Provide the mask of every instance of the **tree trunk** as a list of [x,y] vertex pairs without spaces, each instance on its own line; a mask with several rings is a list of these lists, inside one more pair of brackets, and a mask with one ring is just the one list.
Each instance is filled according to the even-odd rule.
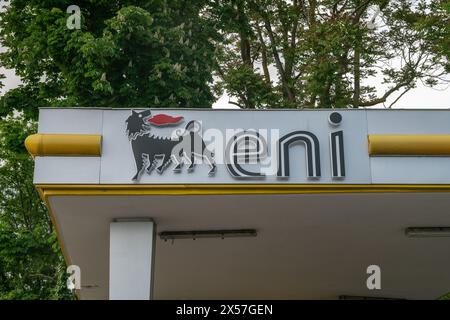
[[354,65],[354,85],[353,104],[353,108],[357,108],[359,105],[361,92],[360,91],[360,55],[359,48],[355,48]]
[[269,71],[268,67],[267,52],[267,48],[264,41],[261,30],[259,26],[257,26],[258,37],[261,44],[261,51],[262,65],[265,81],[269,84],[271,84],[271,80]]
[[361,72],[360,68],[361,64],[361,56],[360,56],[362,37],[360,32],[359,25],[358,27],[356,41],[354,49],[354,59],[353,63],[354,79],[354,85],[353,104],[353,108],[358,108],[360,103],[361,90],[360,86],[361,76]]

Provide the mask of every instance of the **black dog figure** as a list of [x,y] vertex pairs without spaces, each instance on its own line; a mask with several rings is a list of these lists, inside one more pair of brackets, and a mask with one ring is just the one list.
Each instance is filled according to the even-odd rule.
[[[148,121],[151,117],[151,111],[147,110],[140,112],[133,111],[126,121],[127,125],[127,133],[132,145],[132,148],[136,164],[137,171],[132,180],[138,180],[144,168],[149,175],[160,159],[162,161],[156,170],[161,174],[168,165],[173,161],[176,163],[175,172],[181,169],[182,158],[187,159],[190,163],[189,169],[193,169],[194,161],[194,156],[200,156],[206,158],[211,168],[209,173],[214,174],[216,167],[212,153],[207,149],[203,140],[197,131],[201,129],[199,121],[189,122],[183,135],[179,134],[177,139],[173,139],[166,137],[158,137],[150,133],[151,128]],[[197,142],[201,147],[202,154],[194,152]],[[197,123],[197,129],[192,125]]]

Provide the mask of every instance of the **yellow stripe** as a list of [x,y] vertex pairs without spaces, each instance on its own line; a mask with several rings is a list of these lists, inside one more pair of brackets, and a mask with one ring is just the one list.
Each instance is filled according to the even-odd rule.
[[[73,265],[69,255],[62,237],[61,234],[58,224],[56,220],[56,217],[50,205],[50,203],[48,197],[49,197],[42,188],[37,188],[38,191],[40,196],[44,202],[46,206],[52,223],[55,229],[56,234],[57,236],[57,240],[62,252],[63,257],[67,266]],[[75,290],[75,294],[77,299],[80,300],[80,290]]]
[[79,134],[33,134],[35,135],[28,136],[25,141],[25,145],[29,153],[33,156],[101,156],[101,135]]
[[393,156],[398,155],[403,156],[401,155],[411,156],[415,155],[419,156],[423,155],[428,156],[438,156],[440,155],[445,156],[450,155],[450,134],[445,134],[437,135],[433,134],[427,135],[417,135],[413,134],[409,135],[401,134],[371,134],[368,136],[369,146],[369,155],[374,156],[391,155]]
[[68,266],[71,265],[71,261],[69,256],[62,241],[61,235],[60,232],[58,225],[56,221],[56,218],[51,208],[50,204],[48,200],[48,196],[44,190],[40,188],[37,188],[37,189],[47,208],[50,216],[50,218],[55,229],[57,235],[58,241],[62,251],[65,261]]
[[326,193],[392,193],[399,192],[403,193],[416,192],[450,192],[450,185],[414,185],[410,184],[406,185],[382,184],[319,184],[299,185],[277,184],[235,184],[225,185],[197,184],[185,185],[178,184],[174,185],[38,185],[36,186],[45,197],[52,196],[129,196],[152,195],[237,195],[264,194],[303,194]]

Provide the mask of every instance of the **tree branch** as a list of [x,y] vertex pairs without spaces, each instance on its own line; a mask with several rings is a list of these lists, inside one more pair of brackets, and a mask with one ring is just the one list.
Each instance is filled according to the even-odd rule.
[[359,104],[360,107],[364,107],[373,106],[377,104],[386,102],[387,98],[393,93],[401,88],[409,85],[411,81],[409,82],[404,82],[397,85],[385,92],[383,96],[379,98],[375,99],[371,101],[367,101],[365,102],[361,101]]
[[228,103],[239,107],[239,108],[243,109],[245,108],[238,103],[230,100],[229,99]]
[[397,97],[389,106],[388,108],[390,108],[396,103],[400,100],[401,97],[409,91],[410,91],[411,87],[409,87],[405,90],[404,91],[404,92]]

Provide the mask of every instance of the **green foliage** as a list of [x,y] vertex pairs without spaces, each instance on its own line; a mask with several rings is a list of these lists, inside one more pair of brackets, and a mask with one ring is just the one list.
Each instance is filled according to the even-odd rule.
[[430,4],[429,8],[425,7],[420,14],[411,15],[410,17],[411,21],[415,26],[417,30],[422,31],[424,35],[424,39],[428,41],[436,53],[447,58],[446,71],[450,73],[450,0],[441,0],[433,2]]
[[438,300],[443,300],[447,301],[450,300],[450,293],[448,293],[438,298]]
[[271,86],[266,82],[264,80],[262,76],[254,72],[249,66],[243,65],[229,70],[227,74],[224,76],[223,80],[224,87],[231,96],[239,96],[240,100],[244,102],[244,105],[249,106],[252,108],[262,108],[269,104],[273,107],[276,107],[279,97],[271,90]]
[[199,14],[205,1],[156,0],[148,1],[80,1],[76,4],[81,8],[81,30],[69,30],[66,25],[69,15],[65,11],[72,1],[34,1],[12,0],[6,11],[0,13],[0,42],[9,49],[0,55],[1,65],[15,70],[24,84],[10,92],[0,100],[0,116],[11,115],[14,110],[23,111],[26,117],[36,118],[38,106],[114,107],[210,107],[214,99],[210,86],[212,79],[211,70],[213,63],[214,46],[211,40],[218,38],[210,22]]
[[26,137],[35,131],[34,125],[22,117],[4,119],[0,124],[0,187],[1,191],[0,196],[0,299],[68,299],[73,298],[70,292],[66,289],[66,267],[58,246],[56,236],[46,210],[33,185],[33,161],[26,151],[23,144]]
[[144,1],[79,1],[75,3],[81,8],[81,29],[70,30],[67,26],[67,19],[71,16],[65,11],[74,2],[63,0],[40,1],[12,0],[0,14],[0,40],[6,51],[0,54],[0,62],[3,67],[13,69],[23,82],[19,87],[8,92],[0,98],[0,205],[0,299],[61,299],[74,298],[66,289],[66,269],[48,213],[33,185],[33,161],[24,148],[24,138],[35,130],[32,121],[37,119],[39,108],[51,106],[66,107],[210,107],[214,99],[211,88],[214,47],[213,43],[218,37],[211,24],[200,12],[204,6],[205,1],[158,0]]
[[[366,107],[388,102],[388,98],[394,99],[393,104],[405,93],[414,88],[418,80],[430,86],[448,83],[449,43],[449,0],[422,0],[413,2],[409,0],[339,1],[323,0],[305,1],[291,0],[216,0],[211,2],[209,9],[226,42],[218,44],[217,65],[218,88],[227,89],[237,99],[234,103],[244,108],[299,108],[303,107],[318,108]],[[243,86],[239,87],[230,81],[236,81],[235,73],[244,67],[247,78],[252,74],[256,84],[261,82],[257,78],[263,78],[270,90],[270,95],[258,85],[256,90],[275,100],[264,99],[252,104],[254,92]],[[384,86],[384,93],[378,91]],[[377,14],[377,7],[382,11]],[[372,24],[373,17],[377,17]]]

